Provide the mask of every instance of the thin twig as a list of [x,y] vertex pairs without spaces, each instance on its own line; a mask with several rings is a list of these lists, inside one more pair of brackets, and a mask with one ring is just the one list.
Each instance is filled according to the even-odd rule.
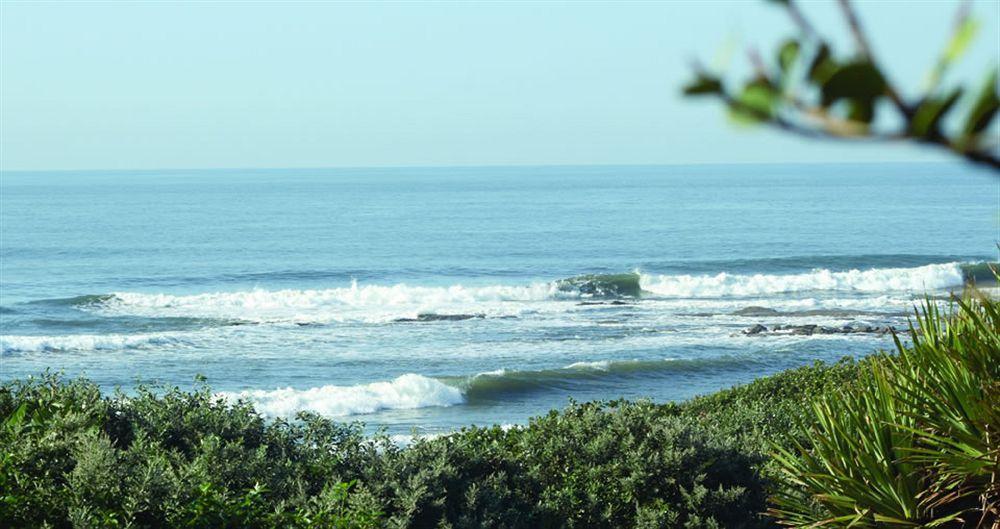
[[865,59],[881,71],[886,85],[886,93],[908,123],[913,115],[913,109],[906,103],[888,80],[885,71],[878,67],[877,63],[871,49],[870,43],[852,6],[849,0],[837,0],[847,21],[859,51]]
[[785,6],[794,23],[799,27],[803,34],[817,39],[822,40],[810,22],[805,17],[797,5],[794,0],[788,0]]

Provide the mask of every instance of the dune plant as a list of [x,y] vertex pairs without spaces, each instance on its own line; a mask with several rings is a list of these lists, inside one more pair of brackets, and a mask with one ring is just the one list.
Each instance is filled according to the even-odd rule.
[[801,427],[805,440],[790,447],[774,446],[785,486],[776,493],[770,514],[787,526],[876,527],[997,527],[1000,523],[1000,311],[998,302],[974,291],[955,302],[947,314],[929,299],[922,304],[908,333],[909,345],[895,337],[896,354],[882,353],[854,389],[827,394],[814,403],[813,416]]

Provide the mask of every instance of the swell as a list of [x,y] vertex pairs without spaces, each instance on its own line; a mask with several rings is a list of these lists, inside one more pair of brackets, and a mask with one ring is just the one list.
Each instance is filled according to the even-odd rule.
[[501,402],[516,395],[557,390],[570,390],[597,383],[614,383],[641,378],[659,377],[672,374],[705,372],[709,371],[716,372],[745,368],[759,360],[730,356],[710,357],[712,358],[688,359],[625,360],[610,361],[578,362],[556,369],[532,370],[500,370],[482,373],[470,377],[443,379],[462,389],[469,404]]
[[732,356],[690,360],[679,359],[580,362],[556,369],[525,371],[498,370],[465,377],[429,377],[413,373],[404,374],[392,380],[349,386],[329,385],[305,389],[283,388],[271,390],[260,389],[218,393],[220,397],[232,400],[245,400],[252,403],[260,413],[268,416],[291,417],[303,410],[333,417],[369,414],[381,411],[465,405],[501,404],[519,395],[556,390],[578,388],[586,384],[619,382],[640,377],[654,377],[668,374],[745,369],[759,360]]

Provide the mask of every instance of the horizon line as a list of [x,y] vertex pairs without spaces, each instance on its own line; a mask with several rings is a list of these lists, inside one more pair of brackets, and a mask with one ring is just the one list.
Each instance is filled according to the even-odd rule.
[[711,166],[814,166],[837,165],[965,165],[961,160],[930,159],[926,160],[825,161],[777,162],[759,161],[737,162],[640,163],[528,163],[506,164],[467,164],[365,165],[297,166],[227,167],[175,167],[153,168],[129,168],[27,169],[18,168],[10,169],[0,167],[0,173],[79,173],[102,172],[134,172],[207,171],[266,171],[289,170],[346,170],[369,169],[470,169],[493,168],[602,168],[625,167],[688,167]]

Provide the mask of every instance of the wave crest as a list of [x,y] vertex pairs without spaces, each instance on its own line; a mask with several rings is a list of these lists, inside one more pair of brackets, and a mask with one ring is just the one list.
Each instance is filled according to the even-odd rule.
[[[738,298],[800,292],[889,293],[896,292],[921,293],[959,286],[968,280],[985,274],[975,265],[954,262],[909,268],[885,268],[839,271],[820,269],[798,274],[740,274],[724,272],[713,275],[656,275],[636,273],[580,276],[546,283],[539,282],[526,285],[452,286],[360,285],[355,281],[349,287],[309,290],[255,290],[178,295],[161,293],[120,292],[111,295],[83,296],[71,299],[78,308],[113,316],[166,317],[198,318],[253,323],[299,323],[320,324],[349,322],[380,323],[422,321],[452,321],[481,318],[518,316],[540,310],[571,311],[563,305],[541,305],[537,302],[589,299],[593,298],[710,299]],[[588,301],[591,305],[604,302]]]
[[3,353],[40,352],[86,351],[136,349],[184,343],[179,337],[162,334],[128,335],[108,334],[110,335],[76,335],[54,336],[0,336],[0,349]]
[[377,411],[392,409],[410,409],[461,404],[466,400],[461,390],[435,379],[412,373],[403,375],[389,382],[379,382],[354,386],[337,386],[331,385],[301,390],[290,388],[271,390],[254,390],[239,392],[227,392],[218,394],[226,399],[244,399],[252,402],[258,411],[268,416],[289,417],[300,411],[311,411],[325,416],[336,417],[373,413]]
[[420,314],[441,313],[464,313],[463,307],[494,304],[476,312],[487,316],[508,314],[496,303],[538,301],[570,296],[551,284],[540,283],[524,286],[499,285],[479,287],[456,285],[445,287],[427,287],[399,284],[390,286],[372,285],[360,286],[355,282],[349,287],[314,290],[258,290],[181,295],[120,292],[103,301],[96,310],[109,313],[157,317],[163,315],[225,319],[230,318],[260,322],[301,322],[320,323],[349,321],[388,322],[401,318],[417,319]]
[[714,275],[642,275],[641,282],[643,290],[658,296],[696,298],[711,297],[742,297],[808,291],[848,291],[868,293],[889,292],[924,292],[962,285],[966,279],[961,263],[946,263],[910,268],[889,268],[835,272],[825,269],[817,269],[807,273],[779,275],[758,274],[748,275],[721,273]]

